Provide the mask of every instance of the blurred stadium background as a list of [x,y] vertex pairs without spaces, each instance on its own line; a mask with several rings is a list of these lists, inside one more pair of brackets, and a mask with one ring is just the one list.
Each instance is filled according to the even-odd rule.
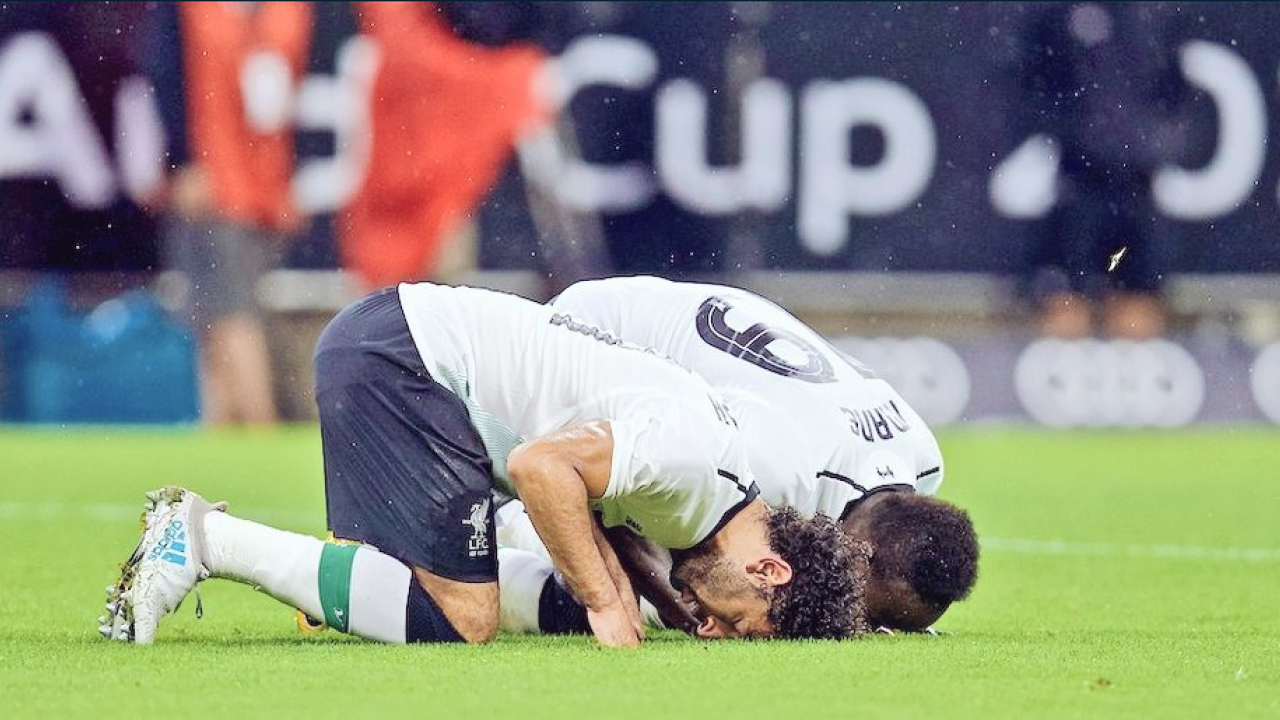
[[[741,285],[774,299],[886,376],[934,425],[1010,421],[1069,427],[1171,427],[1202,423],[1280,423],[1280,164],[1275,135],[1280,5],[1265,3],[417,3],[370,22],[372,3],[313,3],[305,20],[304,72],[272,93],[272,65],[246,62],[239,68],[244,113],[283,112],[296,151],[289,191],[306,220],[282,262],[254,288],[265,309],[276,399],[285,420],[310,420],[310,351],[318,330],[336,310],[370,286],[423,278],[497,288],[544,300],[578,278],[644,273]],[[4,423],[191,423],[199,419],[195,334],[181,311],[192,282],[166,263],[161,240],[169,177],[202,152],[189,141],[191,84],[179,9],[164,3],[13,3],[0,5],[0,417]],[[1087,292],[1109,292],[1127,269],[1143,275],[1134,285],[1158,300],[1159,321],[1131,337],[1101,332],[1065,338],[1043,334],[1037,303],[1048,271],[1088,277]],[[1137,216],[1135,227],[1070,226],[1062,210],[1080,202],[1089,173],[1106,177],[1103,217]],[[1094,244],[1066,264],[1045,261],[1046,250],[1079,245],[1081,236]]]
[[[0,3],[0,526],[17,544],[0,567],[0,715],[7,717],[400,716],[518,713],[522,717],[1203,718],[1280,717],[1275,599],[1280,590],[1276,483],[1265,478],[1280,461],[1280,143],[1280,3],[619,3],[6,3]],[[856,643],[696,643],[671,632],[651,634],[642,653],[607,653],[582,638],[504,637],[492,647],[397,647],[296,634],[291,611],[239,585],[207,583],[203,621],[187,605],[146,653],[97,637],[102,588],[134,541],[141,493],[166,482],[184,483],[250,517],[319,536],[325,508],[310,379],[314,338],[336,310],[371,287],[420,278],[498,288],[543,301],[577,279],[638,273],[742,285],[779,302],[891,381],[935,427],[949,466],[942,496],[972,513],[984,553],[976,593],[942,618],[943,638],[877,635]],[[230,168],[212,194],[217,212],[240,211],[278,193],[289,212],[287,252],[242,279],[261,307],[277,417],[297,424],[270,432],[213,432],[199,360],[215,344],[191,305],[209,268],[176,264],[169,242],[192,206],[191,167]],[[1100,300],[1088,325],[1062,297]]]

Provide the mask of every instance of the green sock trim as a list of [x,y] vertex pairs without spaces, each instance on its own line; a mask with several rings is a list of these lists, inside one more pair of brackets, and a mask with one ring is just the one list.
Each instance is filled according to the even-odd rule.
[[350,582],[355,553],[359,549],[359,545],[326,543],[322,551],[319,569],[319,594],[326,621],[329,626],[344,633],[348,630],[350,610]]

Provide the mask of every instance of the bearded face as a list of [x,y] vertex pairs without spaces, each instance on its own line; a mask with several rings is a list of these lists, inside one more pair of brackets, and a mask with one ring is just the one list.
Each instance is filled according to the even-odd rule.
[[705,638],[769,636],[774,632],[767,619],[769,591],[753,583],[741,563],[702,546],[691,550],[673,553],[672,585],[681,592],[683,599],[699,622],[696,634]]

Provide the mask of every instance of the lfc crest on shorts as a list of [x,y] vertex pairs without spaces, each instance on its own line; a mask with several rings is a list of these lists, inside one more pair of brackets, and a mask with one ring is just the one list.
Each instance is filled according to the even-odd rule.
[[472,504],[468,519],[461,522],[472,527],[472,534],[468,541],[468,557],[475,557],[487,556],[491,553],[490,542],[488,535],[490,499],[488,498]]

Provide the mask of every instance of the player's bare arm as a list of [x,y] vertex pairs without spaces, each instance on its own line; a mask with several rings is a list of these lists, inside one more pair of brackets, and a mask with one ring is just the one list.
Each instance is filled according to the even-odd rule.
[[672,563],[670,552],[626,528],[626,527],[605,528],[605,533],[626,569],[637,592],[652,604],[667,627],[692,632],[699,623],[671,584],[669,579]]
[[588,499],[602,496],[607,488],[611,468],[613,441],[609,424],[603,420],[556,431],[518,446],[508,457],[507,471],[525,504],[528,515],[554,562],[577,597],[587,609],[591,628],[602,644],[614,646],[638,645],[641,639],[596,538],[595,524],[588,507]]
[[644,632],[644,623],[639,604],[639,597],[633,586],[629,573],[597,517],[597,522],[593,523],[594,537],[611,578],[627,611],[629,620],[635,628],[638,635],[643,638]]

